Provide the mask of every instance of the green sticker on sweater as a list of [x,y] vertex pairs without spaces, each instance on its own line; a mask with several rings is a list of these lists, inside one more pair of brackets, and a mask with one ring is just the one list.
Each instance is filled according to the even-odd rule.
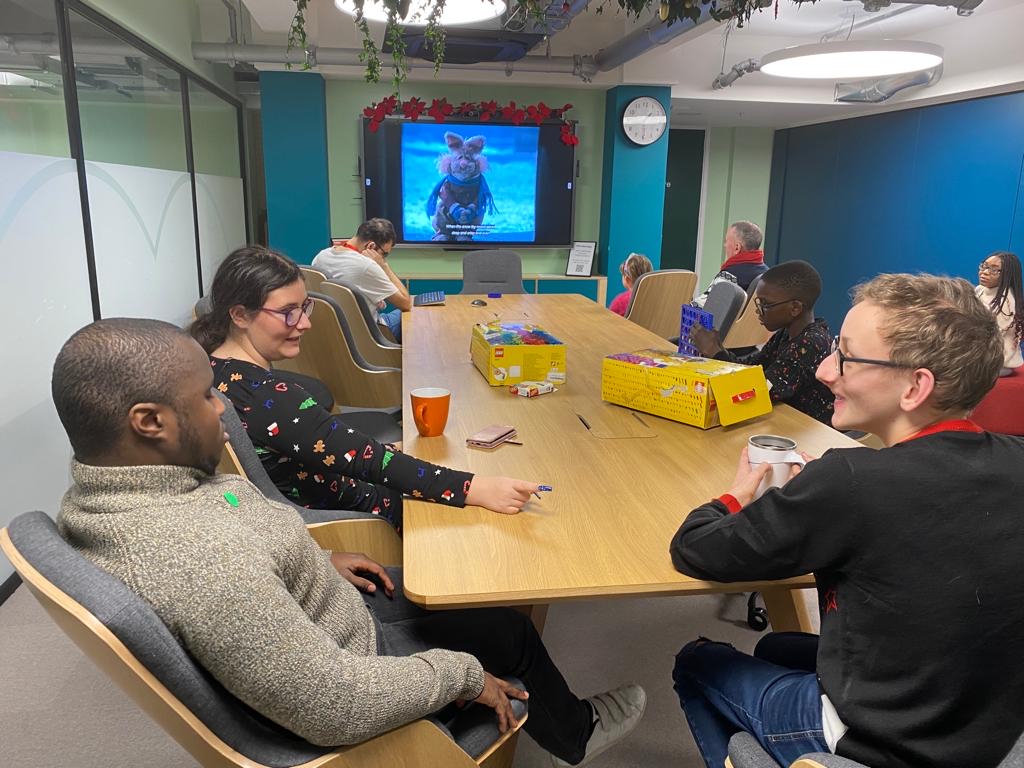
[[236,495],[230,492],[224,493],[224,497],[231,506],[237,508],[240,503]]
[[383,457],[382,462],[382,469],[386,468],[393,457],[394,453],[390,451],[386,450]]
[[317,403],[314,398],[310,397],[305,400],[299,405],[299,410],[304,410],[315,406]]

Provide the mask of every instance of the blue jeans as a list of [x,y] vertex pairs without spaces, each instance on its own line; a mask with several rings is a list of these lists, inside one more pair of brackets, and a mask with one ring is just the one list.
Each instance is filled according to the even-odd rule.
[[751,657],[724,643],[695,641],[683,647],[677,656],[673,675],[676,690],[696,744],[708,768],[721,768],[727,756],[729,737],[740,731],[748,731],[779,764],[787,766],[802,755],[811,752],[829,752],[822,725],[820,692],[814,668],[817,637],[800,633],[774,633],[764,637]]
[[398,309],[379,313],[379,322],[390,329],[397,342],[401,342],[402,311]]

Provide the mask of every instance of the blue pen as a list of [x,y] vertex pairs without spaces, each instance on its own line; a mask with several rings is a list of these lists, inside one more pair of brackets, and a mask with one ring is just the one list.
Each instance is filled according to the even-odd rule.
[[[538,488],[539,491],[544,491],[549,492],[553,490],[552,486],[546,485],[540,485]],[[542,498],[538,492],[533,492],[533,495],[540,499]]]

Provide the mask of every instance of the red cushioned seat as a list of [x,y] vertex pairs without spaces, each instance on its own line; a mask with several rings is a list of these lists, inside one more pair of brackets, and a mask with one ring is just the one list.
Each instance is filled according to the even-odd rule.
[[994,387],[985,397],[972,414],[971,419],[988,431],[1024,436],[1024,366],[1014,370],[1010,376],[999,378]]

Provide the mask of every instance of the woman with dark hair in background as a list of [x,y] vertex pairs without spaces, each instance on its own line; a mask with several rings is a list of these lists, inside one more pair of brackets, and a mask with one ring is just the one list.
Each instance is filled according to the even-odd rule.
[[974,289],[979,298],[994,313],[1003,339],[1004,351],[1004,365],[999,375],[1006,376],[1024,363],[1021,352],[1021,342],[1024,335],[1024,298],[1022,294],[1022,271],[1020,261],[1014,253],[998,251],[989,255],[979,266],[979,285]]
[[380,443],[344,424],[344,417],[332,414],[293,378],[278,376],[270,367],[272,362],[298,356],[302,335],[311,325],[312,300],[308,297],[299,267],[286,257],[261,246],[248,246],[232,252],[219,267],[211,288],[211,312],[196,319],[188,330],[210,356],[216,387],[231,400],[270,477],[283,494],[297,504],[312,508],[353,510],[377,513],[401,528],[402,494],[455,506],[476,505],[509,515],[519,511],[539,485],[505,477],[476,476],[421,461]]

